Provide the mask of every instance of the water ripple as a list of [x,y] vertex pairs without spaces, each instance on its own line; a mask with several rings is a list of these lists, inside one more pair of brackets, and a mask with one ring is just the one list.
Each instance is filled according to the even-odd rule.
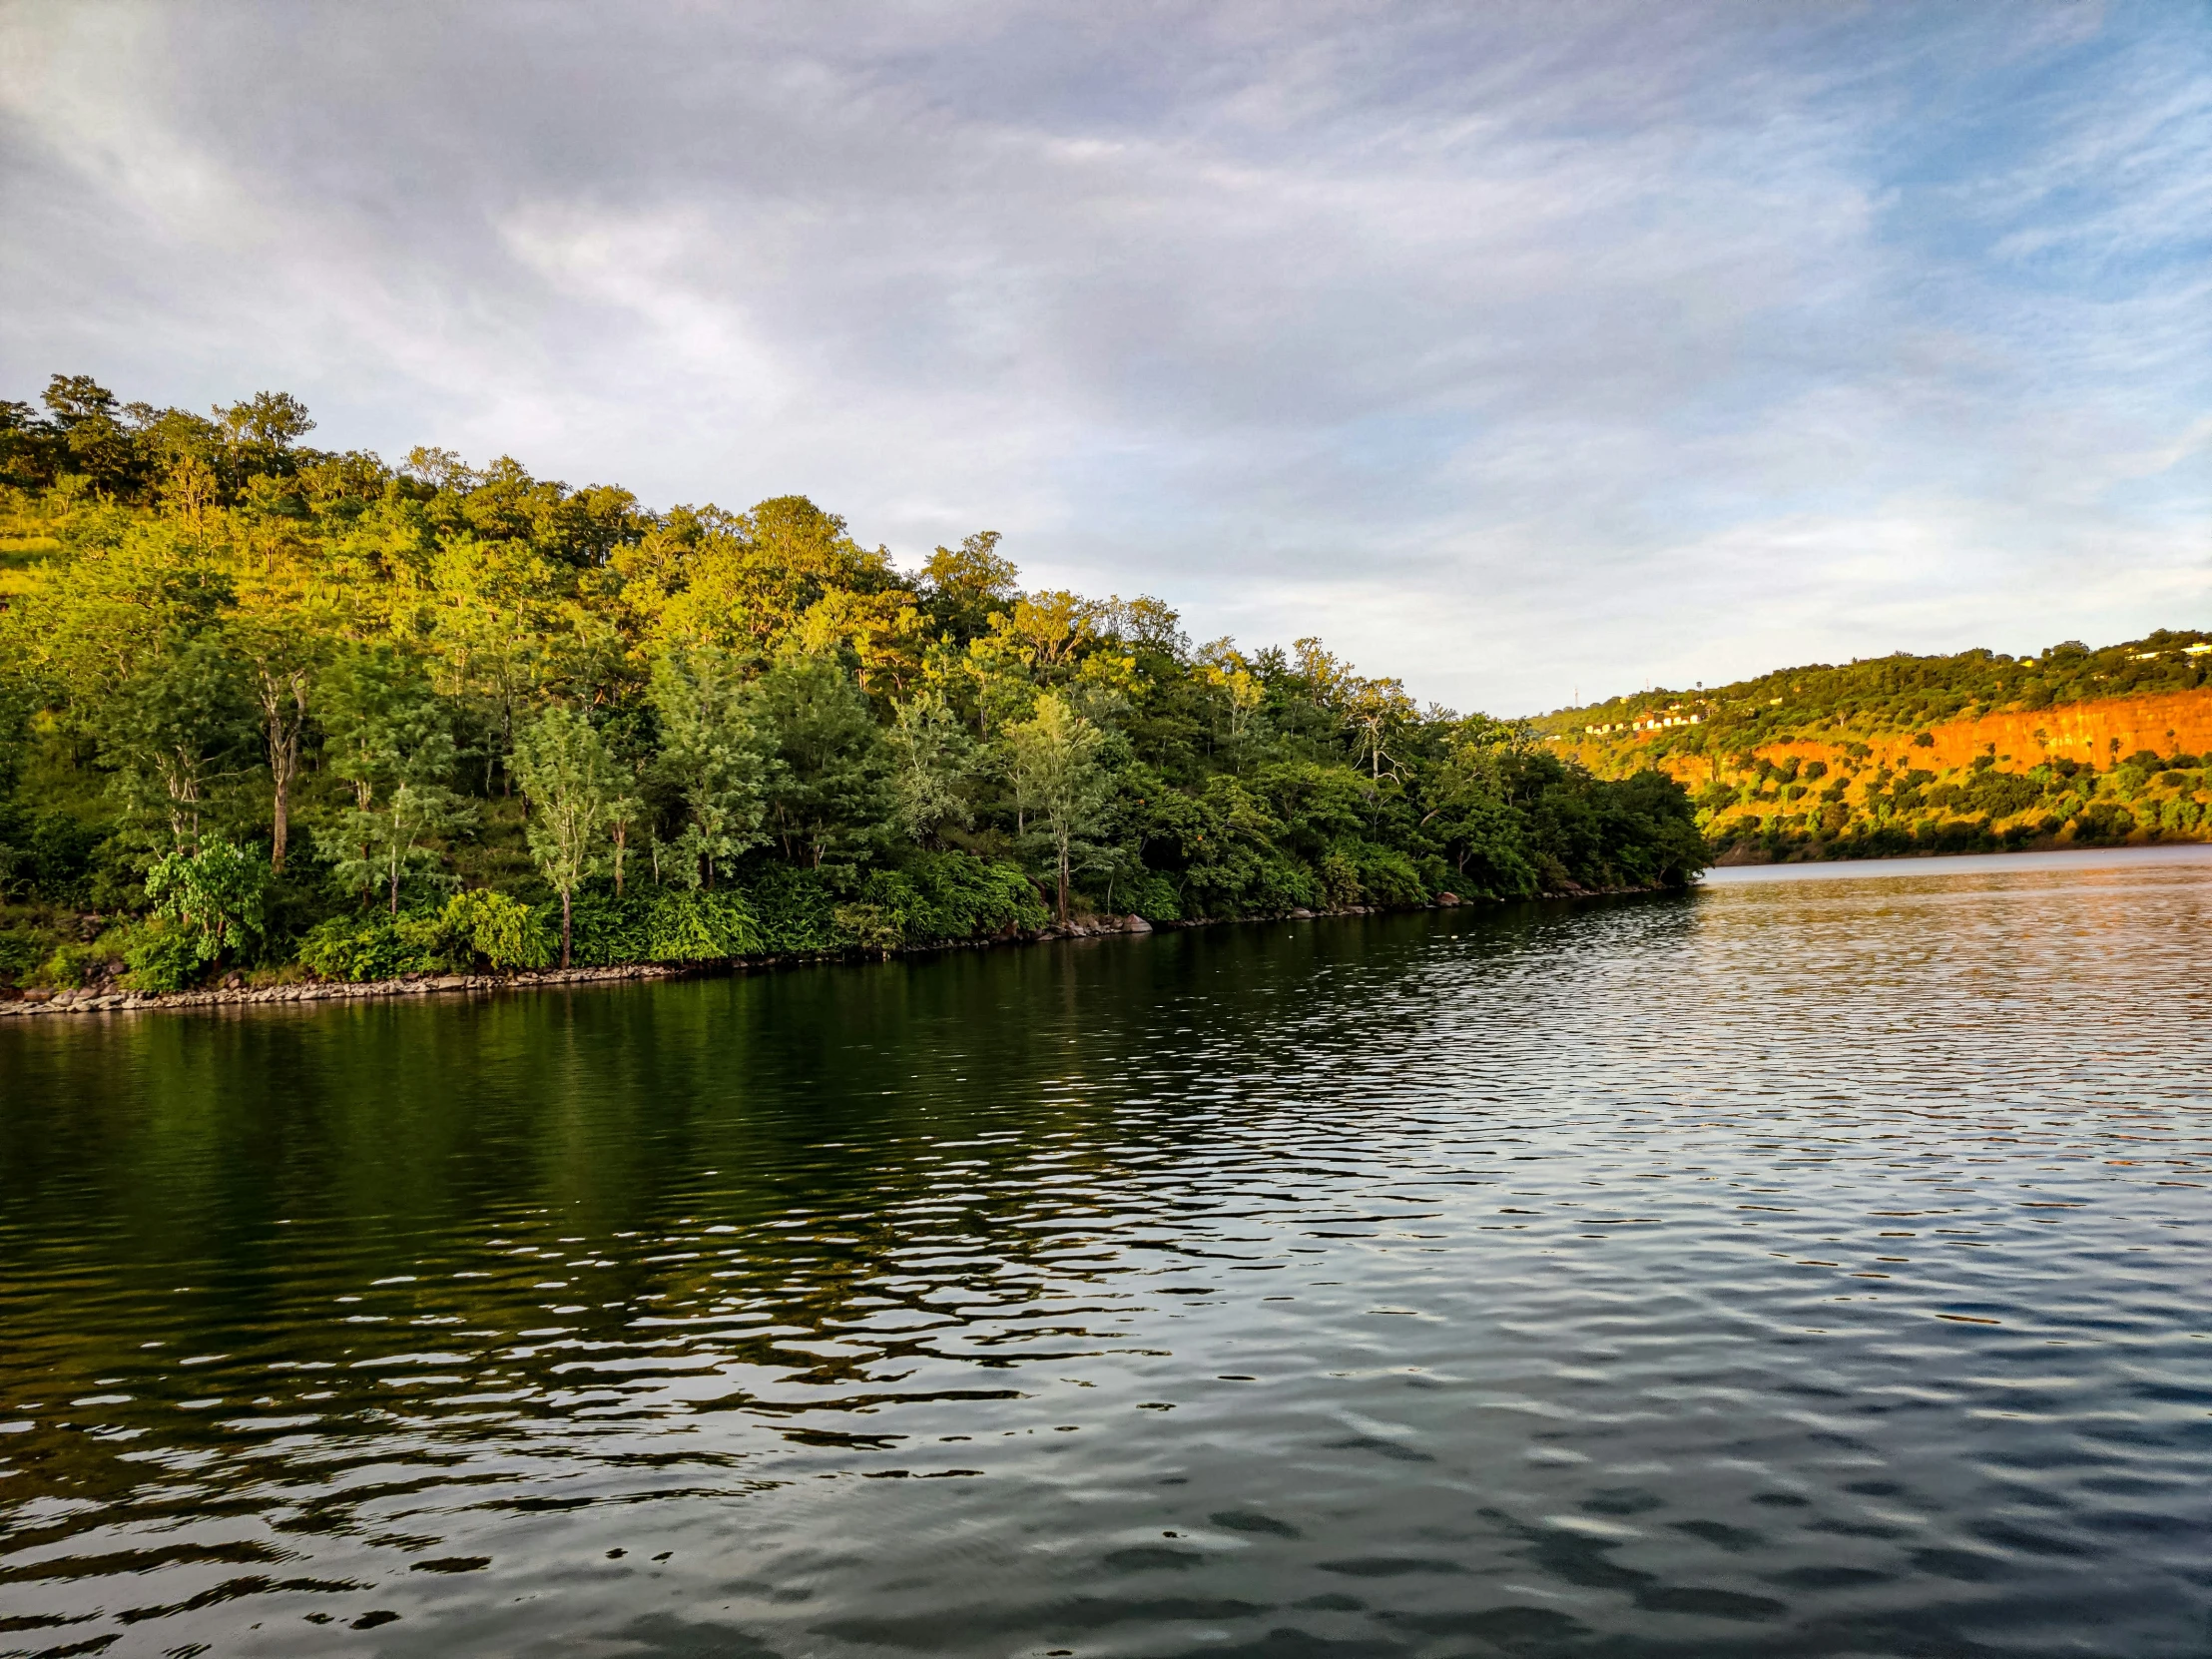
[[2202,1654],[2212,1633],[2211,990],[2201,963],[2212,863],[2171,859],[1730,884],[1679,900],[1265,925],[909,964],[436,1006],[344,1005],[0,1030],[0,1654],[852,1655],[927,1652],[1266,1655]]

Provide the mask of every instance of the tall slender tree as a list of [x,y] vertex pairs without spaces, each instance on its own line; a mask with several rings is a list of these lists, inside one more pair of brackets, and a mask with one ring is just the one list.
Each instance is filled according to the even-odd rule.
[[526,840],[541,872],[562,901],[560,966],[567,968],[571,961],[573,893],[582,882],[605,865],[601,836],[617,800],[615,771],[603,741],[588,720],[573,711],[556,707],[517,734],[511,764],[531,808]]
[[1039,696],[1033,718],[1007,730],[1006,743],[1017,802],[1045,824],[1055,869],[1058,919],[1064,924],[1069,920],[1072,856],[1076,841],[1095,828],[1109,795],[1108,782],[1098,759],[1105,737],[1094,724],[1077,714],[1065,697],[1052,691]]

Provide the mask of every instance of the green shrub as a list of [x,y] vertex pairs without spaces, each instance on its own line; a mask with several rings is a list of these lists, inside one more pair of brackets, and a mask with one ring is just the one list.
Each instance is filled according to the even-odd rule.
[[743,884],[759,929],[760,949],[775,953],[808,954],[844,948],[850,941],[835,923],[836,892],[822,872],[765,861],[747,871]]
[[187,926],[155,923],[136,930],[136,936],[125,944],[121,955],[127,966],[126,982],[135,989],[166,994],[188,989],[201,975],[208,957],[204,939]]
[[2136,827],[2136,819],[2127,809],[2111,802],[2101,802],[2086,807],[2074,818],[2073,838],[2077,843],[2093,845],[2115,844],[2124,841]]
[[904,918],[900,913],[872,903],[856,902],[834,906],[832,917],[839,932],[853,947],[887,953],[905,942]]
[[556,935],[546,916],[511,896],[486,889],[469,889],[452,895],[440,915],[441,926],[452,946],[480,958],[494,970],[543,967],[554,961],[557,951]]
[[[582,892],[572,901],[572,959],[581,966],[714,961],[772,953],[808,954],[857,948],[884,951],[906,945],[1040,928],[1050,919],[1027,877],[1011,863],[948,852],[919,854],[905,870],[873,872],[840,896],[834,875],[766,862],[748,871],[744,887]],[[449,971],[474,957],[500,969],[541,966],[553,960],[558,911],[487,890],[456,893],[441,910],[329,918],[308,931],[298,949],[298,961],[324,979],[387,979],[404,973]]]
[[481,963],[499,971],[544,966],[554,958],[553,936],[543,915],[510,895],[479,889],[457,892],[439,910],[407,910],[398,915],[358,914],[329,917],[309,930],[298,947],[297,961],[325,980],[374,981],[410,974],[466,971]]
[[572,907],[572,955],[579,962],[600,964],[705,961],[764,954],[809,954],[853,949],[875,950],[1040,928],[1050,919],[1027,878],[1016,865],[949,851],[917,854],[903,869],[871,871],[852,889],[850,877],[763,860],[745,870],[737,888],[635,891],[619,899],[603,891],[579,895]]
[[602,890],[578,895],[573,902],[571,920],[572,960],[582,965],[620,965],[636,963],[721,960],[763,952],[762,928],[744,894],[733,890],[662,889],[629,892],[619,897]]
[[651,961],[650,897],[633,891],[620,897],[606,892],[578,893],[571,904],[571,960],[583,965],[621,965]]
[[1359,883],[1369,903],[1396,906],[1418,905],[1427,903],[1429,891],[1414,863],[1403,853],[1372,843],[1363,843],[1356,852]]
[[831,914],[842,944],[869,950],[887,950],[931,936],[924,913],[929,907],[913,882],[903,872],[873,871],[862,881],[859,900],[835,905]]
[[1116,883],[1113,892],[1115,905],[1125,913],[1135,913],[1154,923],[1183,920],[1180,901],[1172,881],[1155,871],[1145,870],[1132,877],[1126,877]]
[[896,915],[905,943],[925,943],[1035,931],[1052,919],[1027,875],[1015,864],[956,851],[920,854],[899,872],[875,872],[863,885],[861,899]]
[[54,942],[50,936],[33,930],[0,931],[0,982],[17,983],[32,974],[51,949]]
[[410,973],[448,972],[463,964],[456,960],[456,943],[448,934],[441,911],[406,911],[397,916],[363,915],[331,917],[309,930],[297,951],[298,961],[324,980],[367,981],[387,979]]
[[160,915],[193,938],[200,961],[220,962],[231,948],[262,932],[265,901],[271,880],[271,870],[264,857],[251,848],[210,833],[191,854],[175,850],[157,859],[147,873],[144,890]]
[[760,953],[763,948],[763,929],[744,895],[730,890],[662,890],[647,905],[645,920],[645,960],[668,962],[713,960]]
[[1359,865],[1349,853],[1340,848],[1332,848],[1320,858],[1317,871],[1325,901],[1331,907],[1357,904],[1362,900],[1363,890]]
[[[1227,914],[1275,914],[1298,908],[1324,908],[1333,903],[1326,878],[1321,871],[1299,859],[1284,854],[1254,858],[1235,897],[1220,912]],[[1351,870],[1355,891],[1357,886],[1357,870]]]
[[94,970],[109,959],[107,950],[102,944],[68,941],[57,945],[40,964],[32,977],[37,984],[57,988],[79,987],[94,975]]
[[1916,845],[1923,850],[1948,854],[1993,850],[2000,844],[1986,821],[1949,820],[1919,825],[1915,834]]
[[2001,773],[1984,769],[1962,792],[1964,803],[1970,809],[1995,818],[2023,812],[2036,805],[2041,796],[2041,786],[2036,780],[2020,774]]
[[107,829],[83,823],[65,811],[50,810],[33,817],[16,835],[9,886],[37,898],[72,908],[84,908],[93,902],[103,843],[110,837]]

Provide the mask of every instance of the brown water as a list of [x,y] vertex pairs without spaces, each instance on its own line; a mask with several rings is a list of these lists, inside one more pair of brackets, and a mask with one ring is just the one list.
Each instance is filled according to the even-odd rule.
[[1731,873],[1684,898],[1231,927],[899,964],[487,1000],[14,1022],[0,1029],[0,1652],[132,1654],[989,1655],[2205,1655],[2212,1611],[2212,861],[2149,856]]

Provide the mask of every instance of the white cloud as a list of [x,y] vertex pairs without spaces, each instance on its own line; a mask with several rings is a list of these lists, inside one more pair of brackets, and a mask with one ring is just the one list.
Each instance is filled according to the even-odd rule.
[[515,452],[550,476],[626,483],[659,503],[807,490],[903,555],[988,524],[1039,579],[1168,596],[1198,630],[1279,639],[1320,631],[1345,655],[1449,702],[1519,710],[1650,678],[1706,679],[1798,659],[2199,622],[2212,494],[2202,424],[2212,367],[2203,321],[2212,45],[2153,10],[2019,18],[1945,8],[1253,6],[1088,13],[1009,2],[948,7],[669,8],[21,5],[0,16],[2,369],[22,396],[54,368],[94,370],[127,394],[198,404],[276,384],[307,397],[329,442]]

